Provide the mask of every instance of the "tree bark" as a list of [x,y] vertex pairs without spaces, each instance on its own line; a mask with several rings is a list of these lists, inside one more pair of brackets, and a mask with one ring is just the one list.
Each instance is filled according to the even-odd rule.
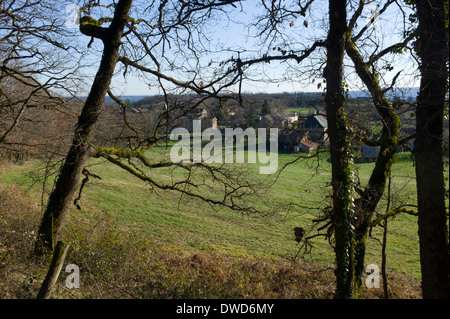
[[327,63],[324,74],[327,82],[326,101],[326,106],[328,126],[328,134],[330,142],[330,152],[332,167],[333,204],[332,223],[335,234],[336,276],[336,285],[335,298],[344,299],[353,298],[354,271],[354,236],[352,222],[353,200],[352,195],[353,183],[352,178],[351,151],[347,136],[347,123],[345,115],[344,104],[345,99],[343,87],[343,62],[345,39],[345,34],[347,30],[346,19],[346,0],[329,0],[329,19],[330,25],[327,40]]
[[355,277],[355,296],[359,295],[359,289],[362,283],[361,278],[364,271],[364,265],[367,236],[374,212],[381,198],[387,183],[392,166],[394,162],[398,144],[401,122],[393,107],[386,97],[379,83],[377,74],[370,70],[370,65],[364,62],[363,59],[351,38],[350,32],[346,39],[346,52],[351,59],[355,66],[355,70],[359,77],[364,82],[370,93],[375,107],[382,120],[383,126],[381,136],[379,140],[380,150],[373,170],[368,183],[361,197],[357,200],[355,227],[356,229],[356,237],[355,258],[356,262]]
[[48,299],[50,296],[52,290],[57,281],[65,259],[69,246],[68,244],[64,244],[63,242],[59,241],[56,246],[53,255],[51,263],[47,274],[42,285],[38,294],[37,299]]
[[72,145],[56,180],[54,189],[51,194],[39,228],[35,249],[36,255],[41,255],[52,251],[62,224],[77,188],[81,172],[84,164],[89,157],[90,143],[91,137],[112,78],[115,67],[118,60],[122,34],[127,21],[132,0],[120,0],[116,6],[114,17],[109,27],[105,28],[87,23],[80,25],[80,31],[87,35],[101,39],[104,45],[103,53],[100,65],[92,85],[91,89],[78,120],[73,139]]
[[443,172],[443,154],[442,150],[443,122],[443,115],[448,77],[446,65],[448,58],[448,46],[445,19],[444,0],[417,0],[416,5],[419,22],[419,40],[416,47],[421,61],[421,77],[420,90],[416,112],[416,136],[414,153],[416,161],[416,171],[418,206],[418,230],[420,245],[420,254],[422,277],[422,290],[423,298],[449,298],[449,267],[448,230],[446,225],[445,188]]
[[[387,270],[386,272],[387,254],[386,256],[387,241],[388,219],[387,218],[384,220],[383,231],[382,252],[381,251],[382,259],[381,264],[381,268],[383,284],[384,297],[385,299],[389,299],[389,294],[387,278]],[[387,203],[386,212],[389,212],[391,207],[391,189],[392,179],[390,173],[389,175],[387,193]]]

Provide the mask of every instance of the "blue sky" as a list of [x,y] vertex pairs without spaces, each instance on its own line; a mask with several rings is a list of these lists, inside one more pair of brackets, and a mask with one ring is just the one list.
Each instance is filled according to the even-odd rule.
[[[215,20],[207,26],[207,31],[212,39],[211,45],[223,43],[228,50],[219,51],[203,56],[201,60],[204,65],[200,70],[206,74],[208,61],[228,60],[231,56],[236,57],[240,51],[242,59],[259,57],[263,54],[275,54],[279,52],[272,50],[272,45],[276,47],[286,45],[288,40],[293,43],[289,49],[298,50],[306,48],[317,38],[322,38],[326,37],[327,1],[323,0],[316,0],[313,8],[305,17],[289,18],[283,25],[288,36],[284,38],[269,37],[263,41],[246,35],[255,33],[259,30],[254,27],[249,28],[245,27],[256,19],[262,8],[255,5],[261,1],[247,0],[244,4],[243,11],[233,9],[227,19]],[[249,80],[243,82],[243,92],[266,92],[323,91],[324,85],[318,88],[318,84],[324,80],[319,73],[312,74],[308,71],[318,68],[326,59],[325,49],[320,49],[314,56],[299,67],[294,63],[280,63],[262,64],[248,70]],[[115,93],[119,95],[154,95],[163,93],[156,83],[133,75],[129,71],[125,79],[120,72],[113,78],[112,87]],[[403,23],[397,6],[385,13],[370,31],[373,37],[379,45],[386,46],[397,39]],[[387,84],[399,69],[403,69],[403,83],[407,86],[418,86],[418,78],[413,75],[416,65],[407,63],[406,54],[390,61],[396,68],[385,75]],[[349,71],[347,79],[353,89],[364,89],[361,83],[351,72],[351,62],[347,60],[346,64]],[[90,50],[92,61],[98,61],[100,56],[101,44],[98,39]],[[371,4],[366,7],[360,22],[362,26],[367,20],[375,6]],[[185,64],[180,64],[173,74],[183,81],[189,79],[190,74],[183,74],[179,72]],[[89,39],[83,36],[79,38],[82,46],[87,46]],[[89,69],[90,75],[95,74],[97,63]],[[369,43],[366,48],[370,53]],[[66,1],[66,5],[73,2]],[[167,74],[173,75],[168,70]],[[349,1],[355,3],[358,1]]]

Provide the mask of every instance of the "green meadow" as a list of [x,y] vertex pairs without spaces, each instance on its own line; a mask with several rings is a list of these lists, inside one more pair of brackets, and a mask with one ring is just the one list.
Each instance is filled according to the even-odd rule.
[[[280,152],[278,156],[279,173],[271,175],[259,175],[260,164],[225,164],[230,170],[242,172],[242,177],[262,187],[258,196],[250,197],[246,203],[258,209],[258,213],[242,213],[217,205],[211,205],[203,201],[172,190],[162,190],[151,186],[105,160],[91,159],[87,166],[91,173],[98,175],[101,179],[91,179],[84,188],[79,203],[82,210],[72,209],[70,213],[88,217],[94,220],[107,216],[126,228],[138,233],[142,233],[158,242],[183,248],[188,251],[207,251],[229,256],[253,257],[291,261],[295,258],[332,268],[334,260],[333,249],[324,237],[313,238],[311,250],[305,254],[299,254],[299,247],[295,241],[293,227],[304,227],[312,236],[316,231],[313,227],[313,219],[319,216],[320,209],[329,205],[331,188],[329,184],[331,168],[327,152],[316,155],[286,153]],[[415,278],[420,278],[419,248],[416,217],[401,214],[388,220],[387,270],[402,273]],[[0,169],[0,181],[4,184],[20,185],[30,197],[39,200],[46,197],[51,189],[53,175],[48,175],[45,189],[42,181],[46,171],[46,162],[30,161],[19,165],[4,162]],[[392,180],[391,190],[393,207],[405,204],[415,204],[415,190],[414,167],[408,153],[399,153],[391,174]],[[381,253],[382,227],[375,227],[372,231],[365,263],[381,265]],[[186,170],[169,168],[159,168],[146,172],[161,183],[186,178]],[[362,187],[367,182],[374,163],[356,163],[355,169]],[[152,148],[147,155],[152,160],[169,159],[170,147],[162,146]],[[213,181],[207,180],[200,190],[205,197],[220,197]],[[378,206],[377,212],[386,211],[386,195]],[[197,177],[195,169],[192,173],[192,181],[201,181],[205,176]]]

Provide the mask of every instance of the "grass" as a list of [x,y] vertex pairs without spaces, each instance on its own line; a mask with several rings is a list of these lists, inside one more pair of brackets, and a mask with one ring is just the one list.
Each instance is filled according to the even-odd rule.
[[[293,263],[282,259],[252,256],[232,256],[228,254],[160,241],[146,234],[124,226],[101,211],[72,211],[66,222],[60,239],[71,244],[65,264],[74,263],[80,267],[80,289],[66,289],[65,284],[66,273],[62,272],[57,284],[52,293],[52,298],[150,298],[154,299],[167,298],[247,298],[254,299],[271,298],[294,299],[333,298],[334,277],[332,269],[319,264],[299,262]],[[30,258],[35,238],[34,233],[39,221],[40,213],[38,205],[23,189],[13,185],[4,186],[0,183],[0,198],[2,202],[0,209],[0,298],[35,298],[47,270],[49,259]],[[417,282],[402,274],[393,273],[390,289],[392,298],[419,298]],[[382,294],[381,290],[362,288],[361,298],[380,298]]]
[[[88,216],[99,212],[108,216],[119,224],[144,234],[163,243],[175,245],[191,250],[217,253],[229,256],[293,259],[299,249],[294,239],[293,228],[299,226],[306,228],[311,227],[311,220],[317,216],[317,211],[308,208],[322,207],[330,204],[326,197],[332,190],[328,185],[330,178],[330,165],[325,156],[319,160],[314,158],[299,161],[285,167],[276,182],[264,196],[257,199],[254,203],[262,210],[270,211],[289,203],[293,204],[290,209],[279,213],[263,215],[247,215],[235,212],[219,207],[213,207],[201,201],[184,196],[172,191],[164,191],[153,189],[121,169],[111,164],[96,160],[90,162],[90,172],[101,176],[101,180],[94,179],[88,183],[83,192],[81,201],[82,211],[78,213]],[[415,278],[420,278],[420,271],[416,222],[415,218],[408,215],[401,215],[389,221],[388,238],[388,268],[393,271],[407,274]],[[415,197],[414,171],[411,162],[406,155],[401,155],[392,169],[394,204],[402,204],[405,198],[410,197],[409,203],[414,203]],[[42,171],[44,164],[37,162],[31,162],[21,166],[8,165],[2,169],[1,180],[6,183],[26,186],[37,200],[42,187],[38,184],[32,185],[31,171],[37,172]],[[310,254],[304,256],[305,260],[316,262],[328,266],[333,265],[334,257],[332,249],[325,240],[319,239],[314,242],[314,247]],[[374,263],[381,266],[381,247],[377,239],[369,239],[369,247],[366,260],[368,264]],[[362,184],[368,179],[373,163],[358,163],[357,168]],[[279,167],[296,159],[296,154],[279,153]],[[257,163],[247,167],[252,179],[263,182],[267,177],[257,175]],[[373,230],[373,237],[381,239],[381,229],[378,227]],[[158,177],[163,179],[168,178],[169,171],[160,170]],[[153,151],[162,156],[167,151],[163,146]],[[385,211],[385,197],[379,205],[379,211]]]
[[[331,168],[327,154],[297,160],[298,154],[279,152],[280,175],[258,175],[259,164],[227,164],[235,172],[242,172],[249,181],[261,185],[274,184],[259,196],[250,198],[248,203],[266,214],[243,214],[218,206],[212,206],[200,200],[181,195],[175,191],[155,189],[118,167],[99,159],[90,160],[87,166],[91,173],[99,175],[102,179],[91,179],[84,188],[80,203],[81,211],[72,206],[62,237],[73,245],[71,259],[89,269],[89,278],[84,279],[91,286],[76,298],[111,298],[111,283],[126,282],[119,290],[126,293],[113,293],[115,297],[186,298],[327,298],[332,297],[334,253],[328,242],[320,237],[314,240],[311,252],[296,259],[299,247],[294,239],[293,228],[299,226],[309,229],[314,218],[318,216],[318,209],[329,205],[331,189],[329,185]],[[37,161],[29,161],[19,165],[4,162],[0,167],[0,185],[4,192],[0,215],[8,226],[0,231],[0,250],[10,241],[13,250],[31,251],[31,239],[26,249],[18,247],[10,235],[22,233],[34,234],[41,215],[41,199],[46,198],[50,191],[54,174],[49,176],[43,197],[42,177],[47,164]],[[390,289],[397,298],[414,298],[419,296],[418,280],[420,276],[419,249],[416,217],[401,214],[389,220],[388,231],[387,264]],[[392,206],[416,203],[414,167],[408,154],[399,153],[392,170]],[[381,265],[381,227],[375,227],[369,240],[365,263]],[[185,178],[185,170],[163,168],[152,171],[154,178],[160,182]],[[374,163],[356,163],[356,170],[362,186],[368,181]],[[23,219],[28,221],[20,229],[16,228],[13,198],[19,198],[19,210],[26,212]],[[169,150],[162,146],[151,149],[148,154],[151,159],[167,159]],[[207,180],[201,194],[210,197],[219,196],[216,184]],[[32,266],[31,276],[42,279],[46,269],[39,263]],[[362,296],[374,298],[382,295],[381,289],[374,291],[365,289]],[[24,294],[23,287],[16,284],[5,296]],[[384,195],[376,211],[385,212],[387,200]],[[11,259],[13,255],[0,251],[0,261]],[[60,297],[71,297],[63,288]],[[310,282],[312,274],[318,274],[315,283]],[[5,196],[12,199],[4,205]],[[33,292],[30,286],[24,296]],[[12,271],[21,281],[23,276]],[[18,256],[17,263],[24,263]]]
[[308,107],[289,107],[285,109],[284,110],[284,114],[292,114],[296,112],[298,116],[304,116],[302,117],[308,116],[314,113],[315,109],[316,108]]

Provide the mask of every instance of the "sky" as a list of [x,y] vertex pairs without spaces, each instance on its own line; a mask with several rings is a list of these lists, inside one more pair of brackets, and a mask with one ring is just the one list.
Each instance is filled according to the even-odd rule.
[[[212,59],[216,61],[223,60],[227,60],[232,56],[236,58],[238,54],[237,51],[242,52],[242,58],[250,58],[261,57],[264,51],[265,44],[258,43],[259,40],[249,37],[249,33],[254,33],[259,31],[254,27],[247,27],[256,17],[262,13],[261,9],[254,5],[258,1],[253,0],[244,2],[242,10],[234,10],[228,17],[232,22],[225,20],[217,21],[217,25],[214,26],[213,37],[225,45],[229,49],[217,54]],[[278,64],[273,62],[270,66],[266,64],[257,69],[253,68],[249,71],[252,75],[252,80],[243,81],[242,91],[251,93],[266,92],[274,93],[279,92],[308,91],[323,91],[317,89],[317,84],[311,83],[303,83],[300,85],[295,81],[291,81],[289,77],[280,82],[274,79],[285,78],[285,70]],[[120,86],[127,95],[159,94],[163,92],[156,87],[149,88],[147,84],[139,78],[135,77],[130,77],[125,81],[123,78],[117,77],[114,82],[119,88]],[[261,82],[260,72],[268,73],[268,78]],[[302,26],[304,19],[303,17],[297,21],[300,28],[305,29]],[[237,92],[238,88],[237,85],[232,88]],[[271,77],[274,81],[270,81]],[[242,51],[249,51],[245,53]]]
[[[314,10],[309,11],[305,17],[299,15],[295,18],[289,17],[283,25],[286,36],[277,38],[272,35],[264,39],[256,39],[247,35],[257,33],[260,29],[254,26],[247,27],[261,14],[261,7],[254,5],[261,2],[254,0],[246,0],[241,10],[234,9],[225,19],[215,20],[205,27],[213,43],[220,47],[219,43],[229,50],[218,51],[200,58],[203,64],[201,71],[206,74],[208,61],[214,61],[214,67],[222,60],[227,60],[232,56],[236,58],[239,51],[242,59],[260,57],[264,54],[272,55],[279,54],[277,50],[273,51],[272,46],[297,50],[309,47],[313,40],[319,38],[323,39],[326,35],[327,1],[323,0],[316,0]],[[246,75],[249,79],[243,82],[242,91],[254,93],[263,92],[269,93],[310,91],[322,92],[324,87],[322,75],[316,72],[312,76],[310,70],[316,70],[325,63],[326,55],[324,49],[319,49],[317,54],[299,67],[294,63],[281,63],[261,64],[246,71]],[[112,88],[117,95],[157,95],[163,93],[158,84],[134,75],[132,72],[128,72],[126,78],[118,71],[112,82]],[[399,33],[399,26],[403,24],[397,7],[388,11],[375,22],[370,30],[372,38],[380,45],[386,46],[395,39],[394,33]],[[418,86],[418,78],[413,76],[415,65],[406,63],[401,58],[391,62],[398,68],[386,73],[386,85],[399,69],[403,69],[403,73],[405,86]],[[371,4],[366,6],[360,21],[363,26],[376,10],[375,5]],[[352,90],[365,89],[359,80],[349,72],[347,78]],[[178,64],[174,72],[164,71],[171,75],[178,76],[181,81],[189,78],[189,73],[182,73],[178,72],[187,64]],[[71,16],[74,3],[67,1],[65,15],[69,28],[72,21]],[[98,61],[101,47],[97,39],[97,47],[92,50],[91,58]],[[84,37],[80,37],[80,42],[87,46],[89,40]],[[96,63],[87,71],[94,75],[96,70]],[[351,71],[351,62],[347,60],[346,64]],[[178,63],[181,59],[173,58]],[[232,88],[237,91],[237,85]],[[262,74],[266,75],[263,80]]]

